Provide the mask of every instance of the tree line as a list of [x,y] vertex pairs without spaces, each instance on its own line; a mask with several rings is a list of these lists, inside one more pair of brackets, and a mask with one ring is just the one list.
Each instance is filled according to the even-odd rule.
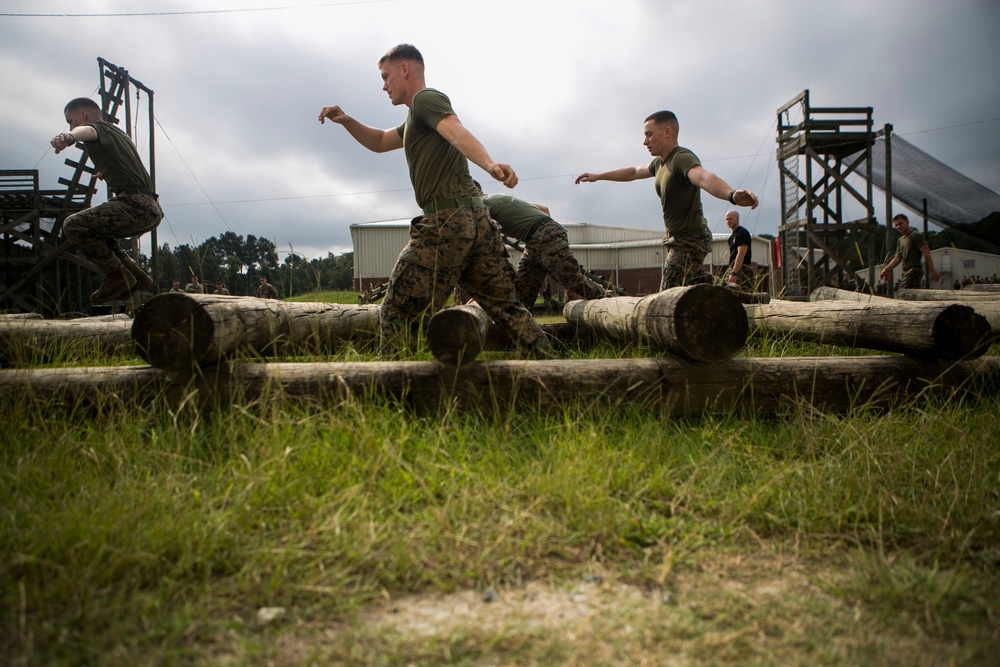
[[292,250],[279,252],[272,240],[250,234],[245,237],[228,231],[217,237],[212,237],[196,246],[181,244],[172,249],[166,242],[153,250],[153,262],[143,254],[139,261],[149,271],[155,263],[154,285],[158,292],[170,291],[173,281],[179,281],[182,288],[195,276],[212,291],[211,286],[220,280],[233,295],[255,295],[260,278],[264,277],[279,290],[279,294],[284,297],[320,290],[346,290],[351,288],[353,279],[353,252],[347,252],[337,255],[329,252],[325,258],[308,258]]

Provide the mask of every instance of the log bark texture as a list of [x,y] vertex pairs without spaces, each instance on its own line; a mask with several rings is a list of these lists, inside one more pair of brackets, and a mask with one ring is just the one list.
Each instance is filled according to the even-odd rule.
[[[899,300],[827,287],[823,287],[815,289],[810,296],[810,301],[829,300],[840,300],[853,301],[861,303],[902,303]],[[970,306],[979,314],[986,318],[990,325],[995,340],[1000,340],[1000,300],[989,299],[981,300],[954,301],[950,302]],[[915,290],[922,292],[927,292],[933,290]],[[958,292],[941,291],[950,294]],[[939,301],[931,303],[944,303]]]
[[980,292],[993,293],[995,294],[1000,293],[1000,284],[994,283],[974,283],[962,287],[962,291],[971,292]]
[[583,403],[610,408],[623,404],[652,408],[667,417],[706,413],[776,414],[793,413],[805,407],[834,412],[905,404],[918,394],[952,396],[959,391],[992,395],[1000,391],[1000,356],[960,362],[927,362],[900,356],[865,357],[739,358],[708,365],[670,358],[645,359],[508,361],[448,366],[435,362],[294,363],[226,363],[185,378],[147,367],[84,369],[0,370],[0,401],[20,396],[48,396],[51,390],[67,401],[92,399],[95,394],[136,392],[161,401],[164,382],[173,377],[168,395],[184,401],[195,397],[210,405],[242,400],[293,400],[299,397],[335,406],[351,400],[392,398],[410,409],[431,410],[449,406],[488,411],[535,408],[556,413],[567,405]]
[[299,348],[312,352],[328,349],[343,341],[378,339],[378,306],[288,302],[271,299],[194,294],[166,293],[154,297],[137,311],[132,329],[132,335],[140,355],[152,365],[166,370],[185,371],[197,367],[211,366],[236,355],[246,353],[266,355],[290,348]]
[[773,300],[768,304],[745,305],[750,324],[760,330],[814,342],[895,352],[928,359],[972,359],[985,354],[993,338],[989,322],[970,307],[958,304],[903,302],[887,299],[883,301],[865,303],[834,301],[800,302]]
[[57,356],[82,355],[97,353],[124,355],[135,354],[135,349],[131,335],[132,320],[121,316],[116,320],[94,320],[90,318],[71,320],[5,319],[0,321],[0,364],[21,366],[42,363]]
[[594,300],[568,302],[564,308],[564,317],[572,324],[591,329],[597,334],[625,341],[641,342],[681,357],[695,361],[718,361],[731,358],[744,346],[749,329],[745,312],[741,303],[727,288],[705,285],[696,285],[675,288],[642,297],[618,297]]
[[120,406],[123,399],[131,397],[145,404],[164,397],[163,391],[169,384],[169,375],[163,371],[147,366],[114,366],[110,367],[86,367],[35,369],[12,369],[0,370],[0,401],[14,401],[37,400],[50,401],[70,408],[109,405]]
[[437,361],[452,365],[461,365],[475,360],[483,349],[491,323],[491,319],[482,307],[474,302],[442,309],[433,315],[427,325],[426,336],[428,347]]
[[895,292],[896,299],[910,301],[952,301],[963,302],[967,301],[978,302],[984,301],[989,302],[996,301],[1000,302],[1000,294],[992,292],[980,292],[961,290],[912,289],[900,289]]

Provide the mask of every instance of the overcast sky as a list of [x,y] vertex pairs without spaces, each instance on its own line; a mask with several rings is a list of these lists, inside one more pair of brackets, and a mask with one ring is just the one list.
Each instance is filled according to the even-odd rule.
[[[194,245],[228,230],[272,239],[280,249],[314,257],[351,250],[350,223],[411,218],[417,211],[402,152],[371,154],[338,125],[317,123],[320,107],[336,103],[363,123],[389,129],[405,120],[406,107],[393,107],[382,90],[376,61],[388,47],[413,42],[425,55],[427,84],[448,94],[459,117],[497,161],[511,163],[521,179],[513,194],[548,206],[557,220],[663,229],[652,181],[573,185],[576,174],[647,163],[649,156],[642,144],[642,118],[659,109],[672,109],[681,120],[680,142],[731,185],[758,192],[762,206],[743,215],[751,232],[776,234],[780,211],[775,155],[776,109],[807,88],[814,106],[873,107],[876,126],[892,123],[897,134],[986,187],[1000,192],[1000,4],[994,0],[504,0],[364,0],[333,2],[310,0],[2,0],[0,9],[0,169],[39,168],[43,188],[57,188],[57,179],[72,172],[47,144],[64,126],[62,107],[74,96],[98,97],[98,56],[116,64],[154,91],[157,188],[167,217],[158,229],[159,243]],[[723,217],[729,203],[702,196],[711,230],[726,232]],[[145,155],[150,131],[142,99],[138,145]],[[493,192],[506,190],[473,165],[472,174]],[[152,16],[106,16],[153,11]]]

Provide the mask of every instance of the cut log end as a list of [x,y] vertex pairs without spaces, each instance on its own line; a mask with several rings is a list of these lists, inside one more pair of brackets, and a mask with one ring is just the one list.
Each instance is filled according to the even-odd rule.
[[196,301],[181,294],[164,293],[155,297],[137,311],[131,330],[133,340],[141,357],[155,367],[171,371],[187,371],[198,355],[192,353],[211,344],[214,326],[211,318],[207,317]]
[[955,360],[976,358],[984,355],[992,343],[993,337],[991,325],[987,319],[969,306],[958,304],[953,304],[946,307],[934,322],[932,329],[932,339],[942,358]]
[[647,325],[651,334],[660,340],[668,343],[669,351],[694,361],[709,362],[720,361],[732,358],[744,347],[749,331],[749,326],[746,312],[738,297],[727,288],[705,285],[698,285],[687,288],[678,288],[675,298],[671,289],[657,296],[669,308],[661,309],[652,303],[647,316]]
[[[428,323],[426,334],[428,346],[436,360],[451,365],[460,365],[472,362],[476,359],[484,347],[485,337],[481,320],[472,312],[461,307],[454,307],[442,310],[435,314]],[[486,326],[490,319],[486,316]]]

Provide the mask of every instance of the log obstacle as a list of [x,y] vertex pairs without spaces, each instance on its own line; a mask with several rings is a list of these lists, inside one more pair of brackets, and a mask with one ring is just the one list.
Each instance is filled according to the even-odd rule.
[[491,319],[482,307],[475,303],[470,303],[441,309],[431,317],[426,329],[426,337],[428,346],[435,359],[446,364],[461,365],[475,360],[483,349],[491,323]]
[[29,365],[46,361],[52,358],[93,354],[127,355],[136,354],[131,335],[132,319],[122,316],[115,320],[106,320],[86,318],[64,320],[10,319],[0,320],[0,365]]
[[591,330],[596,334],[620,340],[643,343],[693,361],[717,361],[732,358],[745,344],[749,329],[745,310],[737,297],[728,288],[705,285],[695,285],[675,288],[642,297],[618,297],[584,301],[571,301],[565,305],[563,313],[568,322]]
[[4,313],[0,314],[0,321],[9,320],[21,320],[25,319],[38,320],[44,319],[42,315],[43,314],[31,312],[32,313]]
[[77,405],[105,395],[133,396],[137,400],[196,400],[203,405],[225,405],[237,401],[304,399],[338,407],[346,401],[389,398],[410,409],[432,410],[450,406],[495,412],[513,409],[536,409],[555,414],[568,405],[634,406],[655,409],[666,417],[706,413],[787,414],[805,407],[834,412],[900,405],[932,396],[950,397],[966,391],[979,396],[1000,392],[1000,356],[957,362],[929,362],[902,356],[862,357],[736,358],[708,365],[674,358],[583,360],[506,361],[449,366],[435,362],[285,363],[224,363],[193,375],[175,374],[147,367],[115,367],[92,369],[0,370],[0,399],[13,396],[49,399],[54,393],[64,405]]
[[1000,293],[990,292],[958,290],[912,289],[900,289],[895,292],[896,299],[910,301],[950,301],[991,302],[995,301],[1000,302]]
[[378,336],[378,305],[348,305],[325,303],[300,303],[250,297],[177,293],[166,293],[155,296],[136,312],[131,334],[139,354],[154,367],[172,371],[186,371],[196,367],[210,366],[241,353],[265,355],[292,348],[314,352],[330,348],[343,341],[372,339]]
[[959,304],[903,302],[886,299],[875,302],[827,301],[801,302],[774,300],[767,304],[744,305],[750,325],[759,330],[814,342],[895,352],[930,359],[971,359],[984,355],[992,342],[992,332],[989,322],[969,306]]
[[971,292],[982,292],[1000,294],[1000,284],[994,283],[974,283],[962,287],[962,291]]
[[[810,301],[832,300],[843,300],[861,303],[902,303],[901,300],[827,287],[820,287],[813,291],[810,297]],[[994,340],[1000,340],[1000,300],[994,299],[987,299],[956,301],[950,302],[971,307],[977,313],[986,318],[991,328]],[[951,292],[944,290],[936,291],[954,295],[957,291]],[[913,292],[930,292],[936,290],[912,290]],[[940,301],[933,301],[938,304],[945,303]],[[912,300],[906,303],[917,303]],[[902,292],[911,290],[900,290]]]

